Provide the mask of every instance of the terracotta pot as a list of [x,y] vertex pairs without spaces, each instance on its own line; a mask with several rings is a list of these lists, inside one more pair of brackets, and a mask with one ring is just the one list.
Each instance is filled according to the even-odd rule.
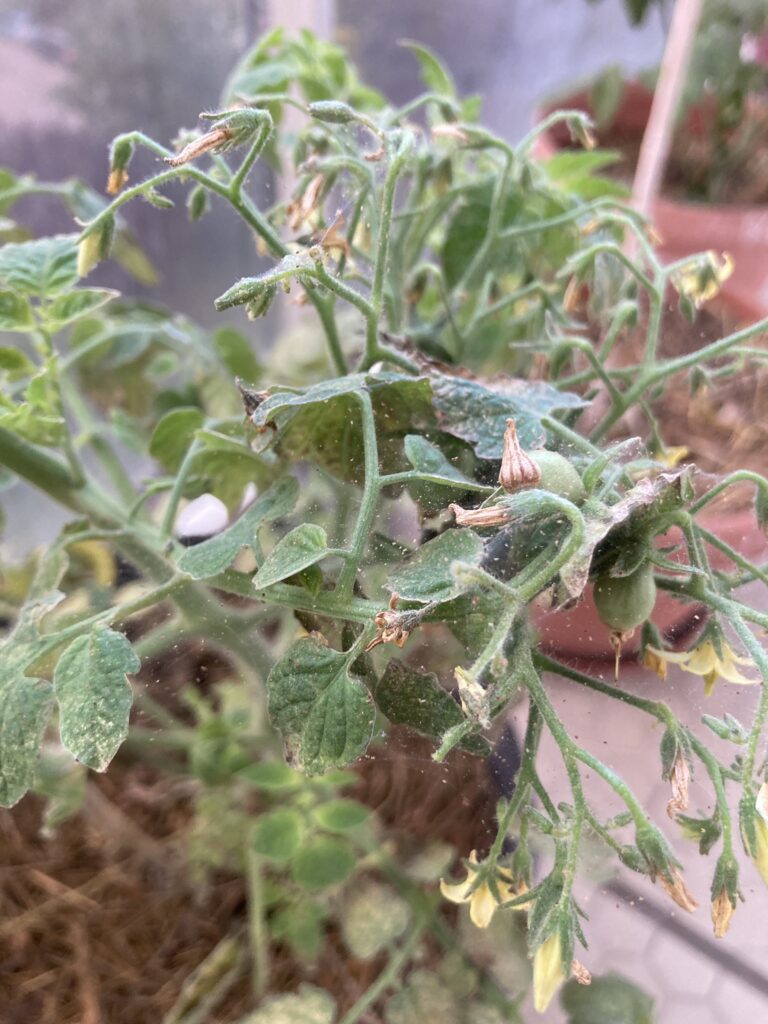
[[[613,659],[614,653],[609,640],[609,630],[600,619],[594,604],[590,584],[581,603],[567,611],[548,612],[532,606],[532,620],[538,631],[542,648],[567,660]],[[748,559],[753,560],[766,553],[768,541],[757,525],[752,507],[730,512],[724,505],[714,506],[706,509],[698,519],[701,525]],[[705,609],[695,603],[682,603],[669,593],[660,591],[651,620],[668,640],[679,639],[705,622]],[[708,547],[708,555],[713,569],[732,570],[734,565],[717,549]],[[682,542],[680,531],[675,528],[656,541],[660,547]],[[623,653],[629,655],[637,653],[640,630],[624,646]],[[684,561],[682,543],[679,560]]]
[[[729,253],[733,257],[735,266],[732,276],[723,286],[722,293],[747,322],[768,316],[768,206],[735,204],[704,204],[661,196],[654,205],[651,218],[660,239],[659,252],[669,262],[706,250]],[[651,107],[652,93],[640,84],[633,82],[626,85],[611,129],[619,145],[624,139],[630,147],[637,148],[645,128]],[[572,144],[565,124],[557,126],[540,136],[536,154],[543,160]],[[579,91],[543,108],[539,113],[542,117],[558,109],[578,109],[590,112],[590,100],[588,91]],[[694,109],[689,116],[689,130],[699,133],[707,132],[712,110],[704,106]]]

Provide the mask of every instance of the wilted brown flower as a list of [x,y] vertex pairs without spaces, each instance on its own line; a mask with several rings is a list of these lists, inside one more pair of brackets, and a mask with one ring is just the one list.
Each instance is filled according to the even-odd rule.
[[518,438],[514,418],[506,421],[507,425],[503,441],[502,461],[499,477],[499,483],[507,492],[513,492],[526,487],[534,487],[541,482],[541,470],[535,461],[523,450]]
[[724,937],[729,928],[732,916],[735,908],[728,893],[723,887],[711,902],[711,915],[715,937],[720,938]]
[[106,188],[107,194],[114,195],[120,193],[130,178],[127,172],[124,168],[115,168],[110,171],[107,182]]
[[449,506],[449,510],[453,513],[457,526],[468,526],[487,527],[505,525],[510,519],[510,514],[508,510],[500,506],[490,506],[467,510],[454,503]]
[[173,167],[184,165],[203,154],[226,144],[232,137],[232,130],[225,125],[219,125],[212,128],[206,133],[190,142],[176,156],[164,158],[164,162]]
[[682,876],[675,868],[671,868],[671,877],[660,875],[659,878],[663,887],[672,900],[683,909],[689,912],[695,911],[698,907],[698,903],[686,885]]
[[670,774],[670,779],[672,790],[672,796],[667,805],[667,813],[670,818],[674,818],[677,814],[686,810],[688,806],[688,790],[690,779],[690,769],[687,760],[682,752],[678,749]]

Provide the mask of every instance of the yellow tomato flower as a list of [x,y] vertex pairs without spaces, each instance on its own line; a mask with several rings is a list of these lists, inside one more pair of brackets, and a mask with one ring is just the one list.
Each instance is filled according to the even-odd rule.
[[719,654],[713,640],[706,639],[691,651],[679,653],[659,650],[649,646],[644,650],[651,655],[648,660],[644,655],[644,664],[649,665],[650,658],[656,658],[669,663],[679,664],[685,671],[702,676],[705,683],[705,695],[710,695],[719,677],[729,682],[744,685],[756,684],[758,680],[746,677],[738,669],[737,665],[755,665],[751,659],[738,656],[723,639],[720,643],[722,654]]
[[719,255],[713,251],[708,252],[689,261],[672,275],[673,284],[680,294],[692,301],[697,308],[717,295],[723,283],[732,275],[734,267],[733,257],[726,253]]
[[514,887],[512,875],[506,868],[498,868],[496,883],[498,890],[499,899],[497,900],[486,881],[474,887],[475,879],[480,867],[478,863],[476,851],[471,851],[469,861],[467,878],[461,883],[447,883],[441,879],[440,888],[442,895],[451,902],[458,904],[469,903],[470,909],[470,918],[475,926],[482,928],[488,927],[500,902],[512,899],[519,894]]
[[535,1011],[544,1013],[559,987],[565,980],[565,973],[563,969],[561,941],[558,933],[554,932],[535,952],[533,967],[533,997]]

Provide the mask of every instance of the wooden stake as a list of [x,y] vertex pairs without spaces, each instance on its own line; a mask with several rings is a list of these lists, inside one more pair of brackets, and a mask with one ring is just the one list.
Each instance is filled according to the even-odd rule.
[[632,192],[632,204],[644,216],[650,215],[661,184],[670,146],[675,119],[687,73],[703,0],[677,0],[674,11],[649,118],[642,142]]

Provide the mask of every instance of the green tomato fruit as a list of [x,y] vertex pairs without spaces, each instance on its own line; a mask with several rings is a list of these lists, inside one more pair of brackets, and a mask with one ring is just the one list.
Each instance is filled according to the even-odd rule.
[[594,600],[599,616],[608,627],[617,632],[627,632],[633,630],[644,622],[649,616],[654,608],[656,597],[656,587],[651,562],[646,562],[631,574],[624,577],[612,577],[606,574],[597,578],[594,584]]
[[577,505],[585,499],[585,489],[580,476],[571,463],[559,453],[546,450],[535,450],[528,453],[538,466],[541,472],[541,480],[538,486],[542,489],[558,495]]

